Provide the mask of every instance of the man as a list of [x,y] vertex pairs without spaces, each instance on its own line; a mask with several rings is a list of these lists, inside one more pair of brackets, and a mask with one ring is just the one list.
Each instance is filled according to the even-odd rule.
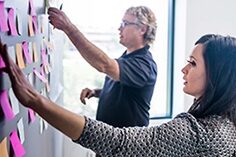
[[99,101],[96,119],[117,127],[140,126],[147,126],[149,123],[149,116],[150,102],[152,97],[157,75],[157,69],[156,64],[152,57],[151,53],[149,51],[149,45],[154,41],[156,32],[156,19],[153,13],[149,8],[142,6],[128,8],[123,17],[122,22],[119,28],[120,34],[120,43],[127,48],[127,49],[119,59],[111,59],[100,49],[86,39],[76,26],[72,24],[68,17],[61,11],[55,8],[49,8],[48,13],[50,22],[54,27],[64,31],[86,61],[92,66],[99,71],[106,74],[105,82],[103,88],[104,89],[93,90],[86,88],[81,93],[80,99],[85,105],[85,98],[95,97],[99,97]]

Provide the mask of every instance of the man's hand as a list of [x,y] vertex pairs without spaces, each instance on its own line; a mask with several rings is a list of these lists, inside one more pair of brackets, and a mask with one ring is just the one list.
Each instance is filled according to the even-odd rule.
[[80,95],[80,99],[83,104],[86,104],[85,98],[89,98],[88,99],[95,96],[95,91],[88,88],[84,88],[86,89],[83,89]]
[[72,24],[71,22],[64,12],[56,8],[52,7],[51,6],[48,10],[49,20],[50,24],[51,24],[56,28],[65,32],[70,25]]

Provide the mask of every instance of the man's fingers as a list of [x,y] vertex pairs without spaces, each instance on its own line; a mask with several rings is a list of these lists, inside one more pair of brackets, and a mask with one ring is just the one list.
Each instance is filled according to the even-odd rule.
[[90,98],[94,95],[93,91],[90,91],[88,92],[86,97],[89,99]]
[[83,89],[80,95],[80,99],[83,104],[86,104],[85,97],[85,93]]

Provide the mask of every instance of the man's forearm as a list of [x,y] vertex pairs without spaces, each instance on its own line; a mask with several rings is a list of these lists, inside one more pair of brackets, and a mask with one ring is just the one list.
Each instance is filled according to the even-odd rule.
[[69,26],[62,30],[64,31],[75,46],[80,53],[83,58],[92,66],[100,72],[104,73],[116,80],[119,80],[119,67],[117,62],[106,55],[102,50],[97,47],[92,43],[86,39],[84,35],[79,31],[75,25],[71,24],[69,24]]
[[82,56],[88,63],[99,71],[105,73],[106,66],[108,66],[111,59],[100,49],[93,44],[85,38],[83,34],[77,29],[75,25],[72,24],[64,30],[67,35],[72,42],[78,50]]

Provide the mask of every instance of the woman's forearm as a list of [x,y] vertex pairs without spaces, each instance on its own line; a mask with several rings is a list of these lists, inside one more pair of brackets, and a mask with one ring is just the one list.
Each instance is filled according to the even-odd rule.
[[60,106],[55,104],[55,103],[44,97],[40,95],[39,96],[38,101],[32,103],[32,107],[31,108],[36,112],[51,125],[59,130],[69,137],[73,140],[77,140],[79,138],[83,131],[83,129],[85,125],[85,118],[82,116],[76,114],[67,110]]

